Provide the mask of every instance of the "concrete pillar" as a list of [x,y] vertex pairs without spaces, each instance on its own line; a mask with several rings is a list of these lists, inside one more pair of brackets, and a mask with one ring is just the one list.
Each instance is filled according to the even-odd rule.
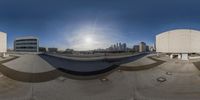
[[178,59],[181,59],[181,54],[178,54]]
[[170,54],[170,59],[173,59],[173,54]]
[[188,54],[182,54],[182,60],[188,60]]
[[4,53],[2,53],[2,57],[6,57],[6,54]]
[[158,56],[159,56],[159,53],[155,54]]

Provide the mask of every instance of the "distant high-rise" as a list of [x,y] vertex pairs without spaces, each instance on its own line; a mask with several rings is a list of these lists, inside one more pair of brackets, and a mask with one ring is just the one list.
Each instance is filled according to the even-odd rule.
[[149,52],[150,51],[150,47],[147,45],[146,46],[146,51]]
[[139,47],[139,52],[146,52],[146,43],[144,42],[140,42]]
[[127,51],[127,47],[126,43],[123,43],[122,45],[122,49],[123,51]]
[[126,43],[121,44],[123,43],[116,43],[118,44],[111,45],[108,49],[111,51],[127,51],[127,47]]
[[139,52],[139,45],[134,45],[133,48],[134,53],[135,52]]

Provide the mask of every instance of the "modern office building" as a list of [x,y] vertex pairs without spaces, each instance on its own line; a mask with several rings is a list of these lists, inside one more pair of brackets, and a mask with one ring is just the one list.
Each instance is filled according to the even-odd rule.
[[7,53],[7,34],[3,32],[0,32],[0,56],[3,56],[4,58],[6,51]]
[[144,42],[140,42],[139,47],[139,52],[146,52],[146,43]]
[[36,37],[31,36],[27,36],[25,37],[19,37],[15,39],[14,44],[14,50],[17,52],[38,52],[39,50],[39,39]]
[[178,56],[178,58],[184,60],[188,60],[188,54],[195,53],[200,53],[200,45],[199,47],[200,41],[200,31],[188,29],[175,29],[177,30],[173,30],[161,33],[161,34],[156,35],[156,52],[161,53],[165,53],[170,54],[170,58],[173,58],[174,56]]

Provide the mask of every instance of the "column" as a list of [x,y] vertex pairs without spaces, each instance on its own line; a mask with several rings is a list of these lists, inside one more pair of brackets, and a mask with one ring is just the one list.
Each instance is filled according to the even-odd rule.
[[173,59],[173,54],[170,54],[170,59]]
[[178,59],[181,59],[181,54],[178,54]]
[[182,60],[188,60],[188,54],[184,53],[186,54],[182,54]]

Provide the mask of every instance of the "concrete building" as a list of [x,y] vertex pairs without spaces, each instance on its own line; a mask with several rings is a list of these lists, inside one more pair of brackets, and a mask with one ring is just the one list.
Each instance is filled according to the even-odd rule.
[[150,51],[150,47],[147,45],[146,46],[146,51],[149,52]]
[[58,48],[48,48],[48,52],[50,52],[54,53],[58,52]]
[[39,47],[39,52],[47,52],[47,48],[45,47]]
[[146,52],[146,43],[144,42],[140,42],[139,47],[139,52]]
[[200,39],[200,31],[188,29],[175,29],[177,30],[173,30],[161,33],[161,34],[156,35],[156,52],[161,53],[166,53],[170,54],[170,58],[174,58],[176,56],[180,59],[184,60],[188,60],[189,56],[188,55],[192,53],[200,53],[200,45],[199,47]]
[[30,36],[26,36],[28,37],[20,37],[15,39],[14,44],[14,50],[17,52],[38,52],[39,50],[39,39],[36,37]]
[[0,56],[6,57],[5,56],[6,51],[7,53],[7,34],[3,32],[0,32]]
[[139,52],[139,45],[134,45],[133,48],[134,53],[135,52]]

